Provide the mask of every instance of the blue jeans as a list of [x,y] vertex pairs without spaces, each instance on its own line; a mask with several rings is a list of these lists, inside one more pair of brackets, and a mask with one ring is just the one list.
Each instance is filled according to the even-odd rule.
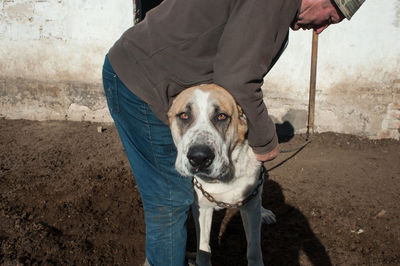
[[131,166],[137,184],[140,192],[144,208],[146,228],[146,256],[150,265],[169,265],[173,266],[184,265],[185,261],[186,241],[187,236],[186,229],[187,216],[194,199],[192,179],[183,177],[177,172],[174,165],[177,152],[173,142],[169,127],[163,123],[156,117],[147,104],[134,95],[121,81],[115,73],[109,61],[107,55],[103,67],[103,84],[108,106]]

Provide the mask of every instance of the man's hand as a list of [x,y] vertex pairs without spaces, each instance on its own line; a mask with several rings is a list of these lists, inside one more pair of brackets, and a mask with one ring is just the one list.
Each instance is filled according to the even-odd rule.
[[318,35],[330,25],[338,23],[342,21],[345,17],[344,16],[334,2],[330,0],[302,0],[300,11],[297,18],[291,26],[292,30],[297,30],[301,28],[304,30],[309,29],[313,29]]
[[279,146],[276,146],[273,150],[268,153],[264,154],[255,154],[257,160],[263,162],[269,161],[275,159],[279,154],[280,153]]

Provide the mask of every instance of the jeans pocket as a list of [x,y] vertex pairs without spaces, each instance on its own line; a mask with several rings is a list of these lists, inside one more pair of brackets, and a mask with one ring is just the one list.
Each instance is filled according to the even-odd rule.
[[102,75],[103,77],[103,85],[107,101],[108,106],[111,114],[114,114],[119,113],[118,89],[118,77],[116,74],[103,69]]

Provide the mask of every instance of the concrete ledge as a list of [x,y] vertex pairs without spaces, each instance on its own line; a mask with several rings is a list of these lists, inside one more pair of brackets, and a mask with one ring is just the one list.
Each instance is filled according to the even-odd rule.
[[[0,77],[0,117],[9,119],[48,120],[63,120],[101,122],[112,122],[101,83],[88,83],[68,81],[45,81],[30,79]],[[400,89],[397,85],[383,88],[376,84],[369,87],[354,88],[350,90],[345,86],[327,88],[323,93],[317,92],[316,114],[315,121],[315,132],[325,132],[330,131],[368,137],[374,139],[387,138],[400,139]],[[291,98],[284,90],[270,91],[266,93],[269,112],[279,130],[289,134],[306,132],[307,120],[307,97]]]
[[98,122],[111,122],[112,120],[108,111],[102,85],[98,83],[88,83],[65,81],[44,81],[16,78],[0,78],[0,116],[9,119],[49,120],[95,121]]

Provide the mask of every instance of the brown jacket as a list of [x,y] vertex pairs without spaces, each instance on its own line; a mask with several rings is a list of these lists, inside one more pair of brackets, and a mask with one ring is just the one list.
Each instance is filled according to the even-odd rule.
[[168,125],[167,112],[174,97],[187,87],[204,83],[215,83],[227,89],[242,107],[248,119],[249,130],[248,134],[249,144],[258,155],[270,151],[278,144],[274,125],[268,114],[261,89],[263,78],[270,69],[275,58],[285,43],[289,27],[296,16],[302,0],[164,0],[160,5],[147,13],[144,20],[126,31],[109,51],[109,59],[116,73],[128,88],[136,95],[149,104],[154,113]]

